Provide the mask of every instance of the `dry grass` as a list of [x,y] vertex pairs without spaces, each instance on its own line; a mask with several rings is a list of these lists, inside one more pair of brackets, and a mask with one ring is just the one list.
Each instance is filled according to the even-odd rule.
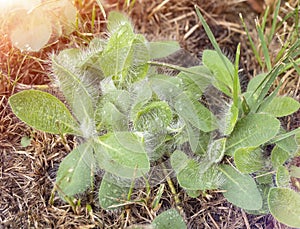
[[[154,217],[165,209],[177,207],[170,189],[165,188],[159,209],[151,209],[151,203],[156,193],[158,187],[153,187],[148,200],[143,190],[136,191],[133,196],[133,200],[147,200],[143,203],[139,202],[129,205],[124,210],[114,211],[105,211],[99,208],[95,190],[89,190],[86,195],[77,197],[82,200],[75,209],[60,200],[56,193],[53,203],[50,202],[57,169],[60,162],[76,144],[76,138],[68,136],[69,148],[64,145],[60,137],[35,131],[28,127],[17,119],[12,113],[7,103],[8,97],[17,91],[50,83],[48,59],[50,54],[70,46],[77,47],[85,45],[88,40],[95,36],[101,35],[105,28],[104,18],[98,5],[89,1],[84,1],[80,11],[83,21],[80,33],[75,33],[70,37],[61,39],[40,52],[35,54],[21,53],[9,44],[7,37],[1,35],[0,56],[0,181],[0,228],[121,228],[137,223],[149,223]],[[149,40],[175,39],[179,41],[181,45],[196,56],[204,49],[211,47],[207,38],[194,12],[194,4],[198,5],[212,28],[220,46],[233,55],[237,44],[242,41],[242,57],[241,62],[246,74],[250,77],[261,71],[251,51],[245,41],[245,35],[239,21],[238,13],[243,12],[246,21],[253,32],[254,19],[257,15],[245,2],[234,0],[225,1],[195,0],[175,0],[155,1],[147,0],[141,1],[137,0],[133,8],[126,8],[119,2],[106,7],[106,12],[115,8],[122,9],[130,14],[137,31],[146,35]],[[189,228],[286,228],[278,223],[270,216],[252,216],[228,203],[220,193],[210,192],[195,199],[189,198],[180,188],[175,185],[181,201],[181,206],[184,211],[183,215]],[[281,93],[292,95],[299,100],[299,90],[300,80],[296,72],[288,72],[283,77],[285,81]],[[300,112],[286,119],[287,127],[291,129],[300,126]],[[30,146],[22,147],[20,143],[23,136],[28,136],[32,138]],[[94,6],[98,13],[93,26],[90,22],[91,10]],[[297,1],[290,0],[289,5],[294,7]],[[101,179],[100,173],[96,180],[96,186]],[[281,31],[282,36],[289,30]],[[92,208],[90,212],[88,205]]]

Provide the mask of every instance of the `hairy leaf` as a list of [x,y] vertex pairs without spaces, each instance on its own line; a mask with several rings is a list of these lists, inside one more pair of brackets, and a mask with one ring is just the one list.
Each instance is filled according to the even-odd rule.
[[290,185],[289,186],[290,180],[290,178],[288,169],[281,165],[282,166],[278,166],[276,173],[276,185],[279,187],[287,187],[287,189]]
[[101,123],[106,129],[116,131],[127,131],[128,129],[128,121],[126,115],[122,113],[117,109],[115,105],[110,102],[106,102],[108,103],[105,103],[101,110],[101,113],[100,113],[102,121]]
[[250,114],[238,121],[236,125],[234,130],[228,139],[226,148],[227,150],[227,154],[232,156],[237,149],[247,147],[257,147],[265,143],[274,137],[279,132],[280,123],[277,119],[267,114]]
[[254,148],[250,147],[248,148],[240,148],[235,151],[234,156],[234,161],[237,168],[241,173],[252,173],[257,171],[264,167],[264,159],[260,148]]
[[[225,59],[227,67],[226,67],[221,58],[217,52],[212,50],[205,50],[203,53],[202,58],[203,64],[209,68],[214,74],[216,80],[217,81],[213,82],[214,86],[224,93],[230,97],[232,97],[233,85],[234,66],[233,65],[228,59],[228,58],[224,56],[224,61]],[[228,67],[229,69],[226,68]]]
[[48,93],[36,90],[28,90],[17,93],[9,98],[9,103],[17,117],[27,124],[39,130],[55,134],[62,134],[66,133],[71,134],[79,134],[79,127],[77,123],[74,119],[65,105],[59,100],[55,97]]
[[152,92],[151,88],[149,84],[146,80],[142,80],[135,82],[130,88],[131,109],[131,116],[135,116],[136,112],[142,108],[151,98],[152,96]]
[[126,178],[139,177],[145,174],[149,171],[150,167],[149,159],[141,141],[135,134],[128,132],[115,132],[113,133],[109,133],[99,137],[100,138],[95,139],[94,145],[95,157],[100,168],[104,169],[114,175]]
[[116,11],[111,11],[108,17],[108,21],[107,26],[108,30],[111,34],[116,33],[122,29],[122,27],[127,27],[129,28],[131,33],[133,33],[133,27],[131,23],[126,15]]
[[82,144],[76,148],[69,154],[64,158],[59,167],[57,174],[56,180],[56,184],[58,188],[59,193],[63,196],[72,196],[76,194],[84,192],[88,188],[89,188],[93,181],[93,171],[95,170],[95,166],[93,154],[93,149],[90,142],[87,142]]
[[289,153],[281,148],[277,146],[276,146],[272,149],[271,154],[271,161],[274,168],[276,169],[280,166],[284,164],[290,157]]
[[171,162],[172,168],[176,171],[178,181],[181,186],[182,187],[189,190],[209,190],[218,188],[222,184],[223,180],[222,174],[216,169],[216,166],[212,166],[208,167],[203,163],[199,163],[193,159],[189,159],[185,153],[181,151],[177,150],[171,155]]
[[170,106],[174,108],[181,118],[187,123],[189,123],[195,127],[205,132],[208,132],[212,130],[216,129],[216,119],[210,111],[194,98],[190,98],[181,88],[181,80],[175,77],[167,77],[160,75],[156,77],[152,77],[150,81],[152,88],[159,98],[168,102]]
[[93,119],[94,113],[94,109],[100,94],[100,79],[97,74],[89,74],[88,71],[82,71],[85,69],[80,69],[79,65],[82,63],[82,54],[79,50],[73,49],[68,49],[60,52],[59,55],[52,57],[52,67],[54,72],[61,91],[62,91],[68,103],[71,107],[73,113],[80,123],[83,134],[84,132],[84,137],[88,138],[94,134],[94,124]]
[[178,42],[174,41],[157,41],[155,42],[149,42],[148,45],[149,50],[150,54],[150,59],[156,59],[165,57],[179,50],[180,48],[180,46]]
[[135,127],[138,131],[145,131],[155,133],[162,131],[171,123],[172,119],[172,112],[169,106],[166,102],[160,101],[157,101],[149,103],[140,110],[137,113],[133,123]]
[[114,82],[118,89],[126,88],[132,83],[140,79],[144,78],[148,70],[148,66],[147,62],[149,59],[149,54],[148,50],[146,46],[144,37],[140,36],[133,33],[131,26],[125,23],[118,30],[113,33],[108,42],[105,48],[102,53],[100,65],[105,77],[111,77],[114,81]]
[[228,165],[222,165],[218,168],[227,178],[225,183],[220,187],[227,191],[222,194],[228,201],[241,208],[249,210],[259,210],[262,206],[262,198],[260,193],[255,182],[251,176],[244,174],[239,173],[236,169]]
[[289,115],[297,111],[300,107],[300,103],[295,100],[295,99],[288,97],[275,97],[268,105],[261,110],[258,111],[268,113],[276,117],[281,117]]
[[238,119],[239,109],[232,103],[227,109],[227,110],[223,115],[219,121],[219,131],[224,135],[230,135],[232,132],[236,124]]
[[296,140],[295,135],[293,135],[291,136],[286,138],[282,140],[276,142],[276,145],[285,151],[289,153],[291,157],[295,156],[298,150],[299,146]]
[[300,228],[300,194],[290,189],[286,188],[273,188],[269,191],[268,200],[269,208],[271,213],[278,221],[287,225],[291,227]]
[[153,220],[152,225],[153,225],[155,229],[171,229],[169,228],[176,229],[183,229],[187,228],[183,219],[179,213],[174,209],[170,209],[166,211],[165,211],[159,215]]
[[204,160],[205,162],[207,159],[207,164],[218,163],[223,159],[225,150],[226,138],[221,138],[216,140],[215,140],[210,143],[208,147],[206,156]]
[[105,173],[101,182],[98,194],[99,201],[102,208],[108,210],[112,210],[118,208],[122,206],[126,203],[131,183],[131,180],[118,177],[114,176],[109,173]]
[[208,86],[211,85],[214,76],[212,74],[209,70],[209,69],[204,66],[195,66],[187,69],[187,71],[181,71],[177,76],[178,78],[182,80],[184,91],[186,91],[191,97],[195,98],[199,98]]
[[299,167],[292,165],[290,168],[290,176],[298,178],[300,178],[300,167]]

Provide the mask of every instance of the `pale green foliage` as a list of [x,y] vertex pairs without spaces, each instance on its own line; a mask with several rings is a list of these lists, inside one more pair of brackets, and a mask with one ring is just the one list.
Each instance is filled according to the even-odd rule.
[[128,194],[131,181],[128,179],[120,179],[108,173],[105,173],[102,180],[99,191],[98,196],[101,207],[107,210],[111,210],[115,208],[118,208],[127,202],[127,195]]
[[259,148],[254,148],[251,147],[247,148],[240,148],[235,151],[234,156],[234,161],[237,168],[241,173],[252,173],[257,171],[263,168],[264,164],[264,158],[263,160],[262,150]]
[[289,97],[275,97],[265,108],[260,110],[260,112],[265,112],[270,114],[276,117],[281,117],[289,115],[297,111],[300,107],[300,103],[293,99]]
[[[231,96],[233,91],[233,81],[234,69],[233,65],[227,58],[225,59],[226,63],[226,65],[223,63],[221,58],[218,54],[217,52],[210,50],[205,50],[203,53],[202,60],[204,65],[208,67],[213,73],[215,77],[216,81],[213,81],[213,85],[228,96]],[[215,61],[210,61],[213,60]]]
[[79,126],[69,111],[63,103],[55,97],[47,93],[41,91],[33,90],[29,90],[27,91],[23,91],[10,97],[9,102],[11,106],[14,113],[23,121],[29,125],[37,129],[47,132],[57,134],[62,134],[66,133],[73,134],[77,134],[79,130]]
[[82,193],[88,188],[89,188],[93,181],[93,173],[95,169],[95,166],[92,146],[91,142],[87,142],[82,144],[76,148],[61,162],[60,167],[57,174],[56,180],[57,180],[56,184],[58,187],[61,196],[72,196],[78,193]]
[[219,170],[227,177],[226,182],[220,187],[227,191],[223,194],[229,201],[242,208],[250,210],[259,210],[262,206],[262,198],[257,188],[257,186],[254,180],[251,176],[240,173],[230,166],[226,165],[219,166]]
[[139,131],[146,131],[154,133],[160,132],[163,128],[164,129],[168,126],[169,126],[172,120],[172,112],[169,106],[166,102],[160,101],[156,101],[158,102],[153,102],[148,105],[144,106],[136,115],[136,116],[134,120],[134,124],[135,128]]
[[140,138],[133,133],[127,132],[115,132],[113,133],[109,133],[99,137],[98,139],[95,139],[94,148],[95,157],[99,167],[104,169],[109,172],[115,175],[126,178],[139,177],[148,172],[150,168],[149,160],[147,155],[144,149]]
[[226,153],[229,155],[233,155],[235,151],[240,148],[249,147],[257,147],[265,143],[274,137],[275,137],[279,130],[280,124],[279,120],[269,115],[265,114],[261,114],[251,114],[239,120],[236,125],[235,129],[229,137],[227,143],[226,149],[227,149]]
[[152,223],[155,229],[167,229],[171,228],[176,229],[183,229],[187,228],[182,218],[178,212],[174,209],[170,209],[162,213],[158,216],[156,217]]
[[272,188],[269,193],[268,198],[268,202],[271,214],[279,221],[291,227],[299,228],[300,226],[300,194],[288,188]]
[[178,229],[186,229],[187,227],[183,219],[179,213],[174,209],[170,209],[162,213],[155,218],[151,224],[135,225],[129,226],[131,227],[126,227],[126,229],[171,229],[169,228]]
[[[32,90],[19,93],[11,97],[9,102],[16,115],[23,121],[35,128],[47,132],[61,134],[74,134],[79,136],[81,144],[64,159],[59,168],[56,184],[58,191],[63,198],[85,191],[93,181],[93,173],[102,168],[105,174],[99,188],[99,203],[105,210],[120,207],[129,204],[132,190],[138,182],[150,180],[152,173],[168,156],[178,182],[192,197],[196,197],[203,191],[214,189],[222,189],[228,201],[255,214],[263,214],[268,213],[271,201],[267,202],[269,190],[275,186],[289,187],[290,172],[284,165],[287,160],[297,155],[298,147],[295,135],[299,133],[299,129],[289,132],[280,129],[279,117],[291,114],[299,109],[299,103],[292,98],[276,97],[277,89],[267,97],[268,90],[282,68],[254,78],[250,81],[246,92],[242,93],[238,77],[238,58],[234,64],[218,49],[203,52],[203,65],[187,68],[157,62],[151,59],[164,57],[179,49],[178,44],[173,42],[147,42],[143,36],[135,33],[130,21],[120,13],[112,12],[108,18],[108,26],[110,37],[106,40],[95,38],[86,49],[67,49],[52,57],[52,65],[57,84],[64,95],[71,113],[63,103],[48,93]],[[155,219],[152,226],[155,228],[186,227],[176,211],[171,211],[162,214]],[[178,71],[171,76],[165,74],[158,74],[159,70],[154,66],[160,66]],[[221,103],[220,109],[215,109],[209,98],[221,95],[213,98]],[[232,165],[224,165],[224,155],[234,158]],[[275,144],[270,157],[265,151],[271,144]],[[206,30],[210,30],[203,19],[199,16]],[[272,177],[272,173],[276,173],[276,183]]]

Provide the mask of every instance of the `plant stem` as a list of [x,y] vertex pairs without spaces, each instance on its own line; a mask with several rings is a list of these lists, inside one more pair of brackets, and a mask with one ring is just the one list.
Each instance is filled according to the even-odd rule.
[[181,202],[179,198],[179,194],[177,193],[174,185],[170,177],[169,176],[168,172],[167,174],[167,169],[164,163],[162,163],[163,171],[165,177],[171,192],[173,194],[176,205],[176,207],[181,213],[182,211],[183,210],[181,206],[180,207]]

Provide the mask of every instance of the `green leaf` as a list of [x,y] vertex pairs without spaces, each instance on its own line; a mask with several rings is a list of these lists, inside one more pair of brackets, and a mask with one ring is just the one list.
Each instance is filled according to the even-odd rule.
[[257,185],[258,189],[261,194],[263,201],[263,205],[261,209],[257,210],[246,210],[247,213],[254,215],[265,215],[269,213],[268,198],[268,194],[271,187],[273,187],[273,181],[272,184],[259,184]]
[[133,27],[131,24],[131,23],[126,15],[116,11],[112,11],[109,13],[107,27],[109,32],[113,34],[121,30],[121,28],[125,26],[131,29],[132,34],[133,32]]
[[297,152],[299,146],[296,140],[295,135],[293,135],[291,136],[286,138],[282,140],[276,142],[276,145],[285,151],[288,152],[291,157],[295,156],[295,155]]
[[113,33],[108,41],[107,45],[103,51],[101,57],[100,66],[106,78],[107,77],[111,77],[115,84],[118,89],[127,88],[129,85],[138,80],[144,78],[148,70],[149,65],[147,63],[149,59],[149,52],[146,46],[146,42],[145,38],[140,35],[136,35],[133,31],[131,25],[124,23],[120,28]]
[[264,159],[260,148],[254,148],[250,147],[248,148],[240,148],[235,151],[234,156],[234,161],[237,169],[242,173],[252,173],[257,171],[264,167]]
[[223,60],[224,59],[226,63],[226,66],[223,62],[223,61],[217,52],[212,50],[205,50],[203,53],[202,58],[203,64],[209,68],[213,73],[215,77],[216,81],[212,83],[214,84],[214,86],[227,95],[231,97],[232,97],[233,87],[233,83],[234,67],[232,63],[228,58],[224,56]]
[[150,59],[156,59],[165,57],[179,50],[180,48],[180,46],[178,42],[176,41],[157,41],[155,42],[149,42],[148,45],[149,50],[150,54]]
[[31,138],[27,136],[23,136],[21,139],[21,145],[22,147],[26,147],[30,145],[31,143],[32,138]]
[[215,139],[212,143],[210,143],[208,147],[206,156],[204,160],[207,164],[218,163],[223,159],[224,155],[226,142],[226,138]]
[[266,73],[262,73],[252,78],[249,82],[247,86],[247,90],[244,94],[244,96],[246,99],[247,103],[251,109],[252,109],[256,102],[260,93],[261,93],[262,88],[259,87],[264,81],[267,76],[267,74]]
[[172,112],[169,106],[166,102],[162,101],[155,101],[148,104],[138,111],[134,120],[133,123],[136,129],[143,132],[147,131],[148,132],[157,133],[165,130],[167,126],[169,126],[172,120]]
[[299,167],[292,165],[290,168],[290,176],[297,178],[300,178],[300,167]]
[[176,229],[186,229],[187,227],[183,219],[179,213],[174,209],[170,209],[166,211],[165,211],[159,215],[153,220],[152,225],[153,225],[155,229],[171,229],[169,228]]
[[208,132],[216,129],[216,119],[212,113],[198,101],[194,98],[190,98],[181,88],[182,82],[179,78],[175,77],[167,77],[162,75],[158,75],[150,79],[150,83],[152,88],[159,98],[159,99],[167,101],[175,110],[184,121],[205,132]]
[[63,196],[72,196],[76,194],[84,192],[93,182],[93,172],[95,168],[93,153],[93,149],[90,142],[87,142],[82,144],[69,153],[66,158],[64,158],[59,167],[57,174],[56,180],[56,184],[58,188],[59,193]]
[[48,93],[36,90],[28,90],[17,93],[9,98],[9,103],[17,117],[30,126],[36,129],[50,133],[57,134],[79,134],[79,127],[78,125],[65,105],[59,100],[55,97]]
[[152,96],[152,92],[151,88],[149,84],[150,83],[145,80],[141,80],[136,82],[130,87],[130,91],[131,107],[131,116],[134,116],[138,110],[139,110],[150,100]]
[[190,190],[209,190],[218,188],[222,184],[223,180],[222,174],[216,169],[216,166],[210,166],[212,165],[207,166],[206,163],[199,163],[195,160],[191,159],[190,160],[184,152],[177,150],[171,155],[171,163],[172,167],[176,173],[179,184],[184,188]]
[[172,167],[176,173],[178,173],[184,169],[187,165],[189,161],[189,159],[187,155],[182,151],[178,150],[175,150],[172,154],[170,160],[171,158],[171,163]]
[[108,173],[105,173],[101,182],[98,194],[100,205],[103,209],[108,210],[112,210],[118,208],[119,208],[124,205],[127,201],[127,195],[128,195],[131,183],[131,180],[118,177],[112,175]]
[[113,103],[108,102],[106,103],[105,103],[101,110],[101,112],[100,114],[102,119],[102,123],[101,123],[106,129],[110,129],[116,131],[127,131],[128,129],[128,123],[127,116],[119,111]]
[[271,213],[275,219],[282,223],[283,223],[291,227],[300,228],[300,194],[290,189],[286,188],[273,188],[269,191],[268,200],[269,208]]
[[88,60],[81,56],[86,55],[79,50],[75,49],[68,49],[60,52],[58,56],[53,56],[52,61],[52,68],[59,85],[60,89],[71,108],[73,114],[78,120],[81,125],[81,129],[83,133],[84,137],[88,138],[90,136],[94,134],[94,124],[93,120],[94,112],[94,108],[101,91],[100,90],[100,71],[96,72],[99,74],[90,74],[88,70],[83,67],[83,69],[79,69],[83,66],[82,64]]
[[134,134],[129,132],[115,132],[106,134],[94,140],[94,145],[95,157],[99,167],[106,171],[118,176],[126,178],[139,177],[145,174],[149,171],[150,167],[149,159],[145,150],[142,143],[141,139]]
[[228,108],[227,112],[226,110],[223,116],[219,122],[219,131],[224,135],[230,135],[232,132],[236,124],[238,119],[239,109],[233,104],[231,104]]
[[294,99],[289,97],[276,97],[262,110],[259,111],[262,112],[268,113],[276,117],[281,117],[289,115],[297,111],[300,107],[300,103]]
[[281,166],[278,167],[276,173],[276,185],[279,187],[287,187],[287,189],[290,185],[289,186],[290,180],[290,178],[288,169],[281,165]]
[[212,82],[214,77],[208,68],[204,66],[195,66],[187,69],[187,71],[181,71],[177,76],[178,78],[182,80],[184,90],[188,93],[190,93],[190,97],[197,98],[199,98],[205,90]]
[[271,116],[267,114],[250,114],[238,121],[233,132],[231,134],[227,141],[227,145],[226,147],[228,155],[233,155],[235,151],[240,148],[251,147],[257,147],[265,143],[274,137],[278,133],[280,126],[280,122],[276,118]]
[[267,75],[266,73],[262,73],[252,78],[249,82],[247,86],[247,92],[256,91],[262,82],[263,82]]
[[227,178],[225,183],[220,187],[227,191],[222,194],[228,201],[241,208],[249,210],[259,210],[262,206],[262,198],[260,193],[255,182],[251,176],[244,174],[239,173],[236,169],[228,165],[222,165],[218,168]]
[[290,157],[289,153],[281,148],[277,146],[275,146],[271,152],[271,158],[272,166],[276,169],[280,166],[284,164]]
[[201,192],[201,190],[187,190],[189,189],[185,190],[189,197],[194,198],[196,198],[200,196]]

